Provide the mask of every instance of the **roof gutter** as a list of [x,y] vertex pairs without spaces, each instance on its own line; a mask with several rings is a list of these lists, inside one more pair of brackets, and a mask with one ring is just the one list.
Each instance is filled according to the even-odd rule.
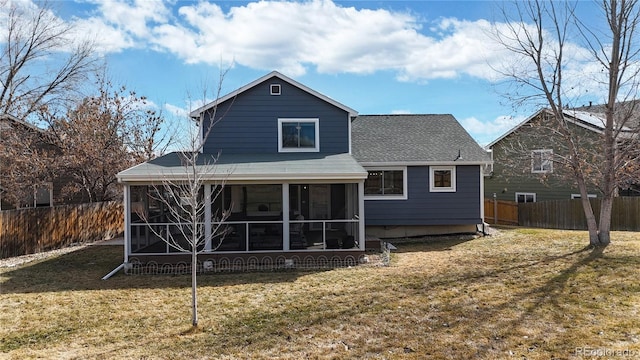
[[484,161],[386,161],[378,162],[374,161],[366,162],[359,162],[360,165],[364,167],[381,166],[442,166],[465,165],[478,165],[482,166],[484,165],[493,164],[493,160],[488,160]]
[[[334,180],[341,180],[356,181],[366,179],[368,174],[365,172],[363,173],[320,174],[249,174],[245,175],[223,174],[222,175],[212,174],[213,176],[203,178],[202,181],[223,181],[227,182],[236,181],[285,181]],[[143,175],[125,175],[117,177],[119,183],[138,182],[152,182],[156,183],[166,181],[188,181],[190,178],[185,174],[145,174]]]

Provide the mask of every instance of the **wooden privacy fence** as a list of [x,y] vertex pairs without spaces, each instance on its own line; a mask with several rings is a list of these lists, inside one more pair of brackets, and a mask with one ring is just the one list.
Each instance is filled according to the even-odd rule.
[[489,199],[485,199],[484,204],[485,216],[484,221],[490,224],[513,225],[518,225],[518,204],[515,202]]
[[4,211],[0,212],[0,258],[16,256],[40,252],[64,247],[74,243],[84,243],[111,238],[122,233],[124,228],[123,206],[121,202],[103,202],[86,204]]
[[[519,204],[519,225],[523,226],[532,227],[578,230],[586,230],[587,226],[582,205],[580,200],[558,200],[556,201],[550,201],[531,203],[523,203]],[[611,222],[611,230],[630,231],[640,231],[640,197],[615,197],[613,203]],[[590,199],[591,204],[597,220],[599,217],[601,199]]]

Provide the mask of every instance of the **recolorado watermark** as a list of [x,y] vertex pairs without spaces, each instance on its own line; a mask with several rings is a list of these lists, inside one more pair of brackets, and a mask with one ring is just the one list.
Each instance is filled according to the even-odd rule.
[[586,346],[584,347],[576,347],[574,353],[575,356],[590,357],[601,357],[612,358],[616,357],[623,358],[627,357],[631,358],[640,357],[640,350],[628,349],[617,349],[602,347],[590,347]]

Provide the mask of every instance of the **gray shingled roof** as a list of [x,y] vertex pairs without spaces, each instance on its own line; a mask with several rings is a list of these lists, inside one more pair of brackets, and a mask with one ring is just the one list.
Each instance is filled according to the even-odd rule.
[[[359,180],[367,177],[367,171],[349,154],[324,155],[315,153],[278,153],[274,154],[233,154],[221,155],[214,164],[211,155],[201,154],[198,159],[199,171],[206,180],[248,181],[255,180],[310,180],[314,179],[335,180]],[[178,153],[171,153],[120,172],[117,176],[120,181],[181,180],[186,179],[188,169],[181,165],[181,159]]]
[[[352,152],[355,158],[361,163],[367,164],[372,163],[451,163],[455,160],[458,164],[471,163],[490,163],[490,155],[477,144],[452,115],[448,114],[426,114],[424,115],[361,115],[356,117],[352,124]],[[459,153],[461,158],[456,160]]]

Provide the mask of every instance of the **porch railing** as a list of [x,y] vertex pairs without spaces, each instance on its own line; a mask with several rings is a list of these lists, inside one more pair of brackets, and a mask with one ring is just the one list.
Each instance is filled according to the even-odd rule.
[[[199,244],[199,250],[214,252],[244,252],[267,251],[284,251],[284,221],[237,221],[211,222],[212,229],[218,229],[210,244]],[[345,219],[341,220],[289,220],[289,251],[317,251],[359,248],[359,220]],[[189,241],[185,237],[181,238],[181,232],[179,228],[188,226],[187,224],[161,222],[156,223],[132,223],[130,228],[131,246],[130,252],[138,254],[164,254],[180,252],[180,249],[163,240],[169,233],[185,249],[190,249]],[[197,224],[204,229],[205,223]]]

